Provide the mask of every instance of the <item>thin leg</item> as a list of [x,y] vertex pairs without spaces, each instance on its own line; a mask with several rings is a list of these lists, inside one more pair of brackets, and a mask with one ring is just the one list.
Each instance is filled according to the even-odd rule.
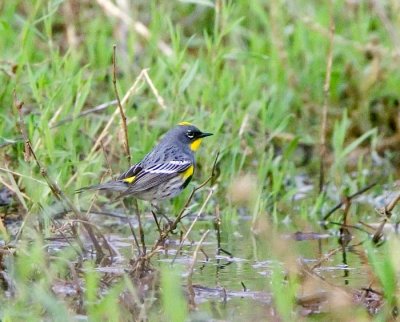
[[143,255],[147,254],[146,253],[146,248],[144,236],[143,226],[142,226],[140,214],[137,200],[135,198],[134,200],[135,207],[136,209],[136,213],[138,221],[139,230],[139,234],[142,246]]
[[160,215],[166,220],[169,225],[170,225],[174,222],[168,218],[165,214],[161,213]]
[[[154,202],[151,203],[152,207],[155,209],[156,215],[157,213],[160,217],[161,216],[167,221],[168,225],[174,224],[173,223],[173,221],[168,218],[161,210],[159,206]],[[156,220],[156,224],[157,223],[159,224],[158,220]],[[154,212],[153,215],[154,217]],[[159,229],[160,231],[160,226]]]
[[[129,218],[127,216],[127,220],[132,234],[134,239],[135,244],[138,250],[139,256],[141,255],[141,251],[140,246],[133,227],[131,222]],[[125,198],[122,203],[127,210],[130,207],[127,204],[127,202]]]
[[160,228],[156,213],[152,210],[151,211],[151,212],[155,221],[155,223],[156,223],[159,234],[161,235],[161,228]]

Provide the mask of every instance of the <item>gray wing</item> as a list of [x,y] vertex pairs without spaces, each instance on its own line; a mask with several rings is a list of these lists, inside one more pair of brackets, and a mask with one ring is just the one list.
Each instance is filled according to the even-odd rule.
[[181,173],[185,171],[190,168],[194,164],[189,160],[171,160],[161,163],[155,164],[147,168],[140,168],[140,171],[136,172],[133,180],[131,176],[121,180],[128,182],[125,180],[132,180],[126,191],[121,194],[120,197],[127,195],[132,194],[150,189],[164,182],[169,180],[174,177],[177,173]]
[[[174,146],[170,146],[163,149],[158,149],[156,147],[149,153],[138,163],[132,166],[125,172],[120,175],[117,180],[121,180],[133,177],[139,174],[143,169],[148,168],[150,169],[151,167],[166,163],[173,160],[180,159],[180,154],[177,158],[177,148]],[[187,158],[182,157],[183,161]]]
[[141,162],[140,162],[136,164],[131,166],[128,170],[120,175],[117,179],[118,180],[122,180],[136,176],[142,169],[142,167]]

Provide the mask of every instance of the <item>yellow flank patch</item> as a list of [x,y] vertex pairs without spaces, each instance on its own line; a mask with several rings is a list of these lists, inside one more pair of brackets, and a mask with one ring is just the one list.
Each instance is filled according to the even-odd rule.
[[188,126],[193,125],[191,123],[184,121],[177,124],[183,126]]
[[130,177],[123,179],[123,182],[125,182],[130,184],[135,180],[136,176],[131,176],[133,177]]
[[183,179],[185,180],[192,176],[194,172],[194,167],[192,164],[188,169],[183,172],[182,175]]
[[190,144],[190,149],[193,151],[197,151],[200,146],[201,142],[203,141],[201,140],[203,139],[199,138],[197,139]]

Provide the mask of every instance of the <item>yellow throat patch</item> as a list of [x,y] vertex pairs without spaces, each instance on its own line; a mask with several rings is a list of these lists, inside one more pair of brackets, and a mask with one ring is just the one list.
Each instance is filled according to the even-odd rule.
[[190,149],[193,151],[197,151],[200,146],[201,142],[202,142],[202,138],[199,138],[197,139],[190,144]]

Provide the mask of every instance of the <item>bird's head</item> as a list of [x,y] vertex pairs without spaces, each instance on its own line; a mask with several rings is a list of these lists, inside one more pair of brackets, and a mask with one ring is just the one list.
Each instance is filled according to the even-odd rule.
[[178,140],[179,142],[189,146],[190,150],[195,151],[197,151],[200,146],[202,139],[205,137],[213,135],[212,133],[207,133],[200,130],[195,126],[190,123],[186,122],[180,122],[177,127],[172,130],[174,135]]

